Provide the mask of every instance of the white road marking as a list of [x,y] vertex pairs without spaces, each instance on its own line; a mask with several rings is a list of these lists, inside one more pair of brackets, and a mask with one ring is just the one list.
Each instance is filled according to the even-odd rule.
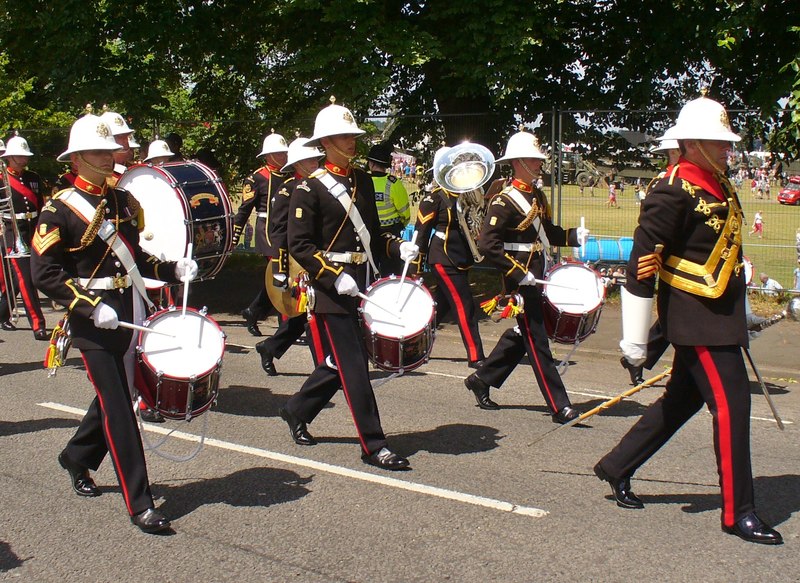
[[[543,509],[518,505],[508,502],[393,478],[350,469],[321,462],[206,437],[205,444],[209,446],[315,470],[362,481],[474,505],[536,518],[544,517],[549,513]],[[79,416],[85,415],[85,410],[53,402],[38,403],[38,405],[47,408]],[[172,431],[171,436],[185,441],[200,442],[201,436],[179,431]],[[171,433],[169,429],[145,423],[144,426],[147,431],[164,435]]]

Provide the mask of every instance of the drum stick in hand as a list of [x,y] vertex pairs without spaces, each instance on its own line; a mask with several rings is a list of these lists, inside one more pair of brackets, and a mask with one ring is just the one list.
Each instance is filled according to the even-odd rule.
[[172,338],[177,338],[174,335],[164,332],[153,329],[147,327],[134,324],[123,321],[119,321],[117,326],[124,328],[139,331],[146,333],[150,333],[164,336]]
[[[184,286],[183,291],[182,310],[181,317],[185,318],[186,311],[188,298],[189,282],[188,280],[183,281]],[[187,248],[186,257],[190,260],[192,259],[193,245],[192,243],[188,243]]]
[[[406,259],[400,280],[400,284],[398,287],[398,292],[396,300],[396,303],[399,303],[402,293],[404,280],[405,280],[410,263],[411,259]],[[415,244],[418,232],[415,228],[410,243]]]

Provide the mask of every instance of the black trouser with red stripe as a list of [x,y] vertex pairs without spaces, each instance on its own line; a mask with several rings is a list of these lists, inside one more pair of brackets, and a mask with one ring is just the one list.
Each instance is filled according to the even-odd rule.
[[351,314],[317,314],[315,316],[323,341],[330,347],[325,358],[306,380],[300,390],[287,401],[286,408],[292,415],[307,423],[311,423],[338,391],[342,389],[353,418],[363,452],[371,454],[386,446],[386,439],[381,424],[376,400],[369,377],[368,361],[362,333],[356,316]]
[[[6,264],[10,271],[13,285],[12,289],[21,296],[26,311],[26,315],[33,331],[46,330],[46,325],[37,290],[33,285],[31,277],[29,256],[12,259]],[[11,307],[8,302],[7,293],[0,300],[0,322],[9,321]],[[6,286],[10,285],[6,281]]]
[[526,353],[527,353],[541,392],[552,413],[556,413],[571,404],[564,385],[553,361],[548,338],[543,322],[541,294],[538,288],[531,286],[524,286],[519,289],[524,301],[524,312],[517,317],[517,327],[506,330],[476,375],[490,386],[500,388]]
[[118,479],[126,506],[130,516],[154,506],[149,484],[144,454],[139,430],[132,406],[123,360],[124,353],[114,353],[103,350],[83,350],[82,355],[87,372],[97,394],[76,432],[65,448],[66,455],[76,463],[93,470],[97,470],[105,456],[109,453]]
[[451,310],[454,312],[460,333],[467,352],[467,357],[470,362],[481,360],[485,358],[478,327],[478,310],[469,285],[468,272],[440,264],[433,264],[432,268],[438,279],[437,300],[442,297],[446,298],[447,304],[443,306],[441,301],[437,301],[437,322]]
[[750,394],[749,381],[739,345],[714,347],[674,346],[675,352],[671,377],[662,396],[647,409],[641,418],[622,439],[618,445],[599,462],[609,476],[620,479],[629,477],[667,442],[705,403],[712,416],[715,449],[722,496],[722,522],[724,526],[731,526],[744,515],[754,510],[754,500],[750,456],[749,430],[750,426]]

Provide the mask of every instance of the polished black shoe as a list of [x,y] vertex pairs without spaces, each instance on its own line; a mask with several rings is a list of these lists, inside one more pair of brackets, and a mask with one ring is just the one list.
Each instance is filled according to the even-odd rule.
[[294,344],[300,346],[306,346],[308,345],[308,341],[305,335],[303,336],[302,336],[296,340],[295,340]]
[[783,543],[783,539],[780,533],[764,523],[753,511],[741,518],[731,527],[722,526],[724,532],[738,536],[746,541],[761,544],[778,545]]
[[483,366],[483,365],[485,361],[484,359],[478,359],[480,360],[470,361],[468,363],[468,367],[472,369],[478,369]]
[[143,422],[158,423],[165,423],[165,418],[156,410],[148,407],[146,408],[140,409],[139,413],[140,417]]
[[643,366],[633,366],[624,356],[620,358],[620,363],[629,373],[632,385],[637,386],[644,382],[643,373]]
[[641,509],[645,507],[643,503],[631,490],[630,478],[618,479],[610,477],[598,463],[594,467],[594,473],[600,479],[609,483],[611,487],[613,496],[618,506],[623,508],[634,509]]
[[263,335],[258,326],[258,320],[249,307],[241,311],[241,315],[244,319],[246,323],[247,329],[250,334],[254,336],[259,337],[263,336]]
[[481,379],[474,373],[473,373],[464,380],[465,385],[474,395],[478,405],[481,409],[490,410],[496,410],[501,409],[499,405],[490,399],[490,387],[486,382]]
[[317,444],[317,442],[313,436],[307,431],[307,424],[293,415],[284,408],[280,408],[278,412],[281,418],[288,424],[292,438],[296,444],[306,446],[312,446]]
[[575,419],[580,417],[580,413],[572,407],[567,406],[562,409],[556,413],[552,415],[552,419],[554,423],[566,424]]
[[409,469],[410,464],[408,460],[398,455],[385,447],[371,454],[362,454],[362,459],[364,463],[383,469],[394,471]]
[[36,340],[41,341],[49,341],[50,337],[46,329],[42,329],[34,331],[34,336]]
[[58,461],[61,466],[69,472],[72,484],[72,487],[76,494],[83,497],[96,497],[101,495],[101,491],[90,476],[88,469],[75,463],[67,456],[65,452],[61,452],[58,457]]
[[170,528],[170,521],[162,514],[157,510],[153,508],[148,509],[131,517],[131,522],[145,533],[155,533],[163,531]]
[[256,350],[260,355],[262,369],[266,372],[268,376],[277,376],[278,374],[274,364],[272,354],[267,349],[266,344],[263,340],[255,345]]
[[13,324],[9,321],[5,321],[0,324],[0,328],[2,328],[2,330],[9,331],[15,331],[16,329],[15,325]]

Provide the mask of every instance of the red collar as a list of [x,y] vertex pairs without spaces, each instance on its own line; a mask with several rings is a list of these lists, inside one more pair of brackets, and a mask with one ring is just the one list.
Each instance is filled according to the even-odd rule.
[[295,171],[293,177],[297,180],[302,180],[303,178],[303,176],[299,173]]
[[726,200],[725,194],[721,186],[714,173],[704,169],[689,161],[681,157],[677,164],[676,175],[681,178],[686,180],[692,184],[700,187],[711,194],[716,198],[722,201]]
[[533,188],[532,185],[515,178],[512,181],[511,186],[520,191],[527,193],[532,193]]
[[102,186],[99,186],[86,180],[82,176],[78,175],[75,179],[74,184],[75,187],[89,194],[97,196],[101,196],[105,194],[106,186],[105,182]]
[[280,173],[280,168],[276,166],[266,163],[265,166],[269,171],[278,174]]
[[6,168],[9,174],[13,176],[20,176],[21,173],[20,173],[15,170],[10,166],[7,166]]
[[350,168],[343,168],[330,162],[326,161],[324,167],[330,172],[338,176],[348,176]]

